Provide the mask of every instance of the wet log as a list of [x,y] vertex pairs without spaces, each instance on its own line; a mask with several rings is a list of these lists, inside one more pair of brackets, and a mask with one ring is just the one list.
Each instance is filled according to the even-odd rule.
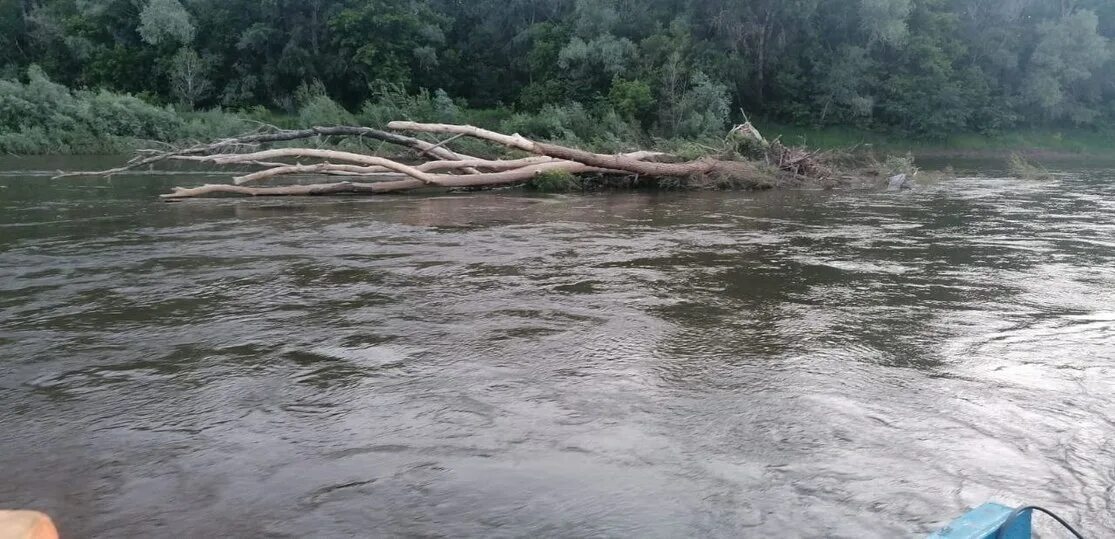
[[[281,163],[269,164],[272,168],[233,178],[234,183],[240,185],[262,181],[283,175],[300,174],[325,174],[367,176],[375,176],[392,172],[391,168],[380,166],[358,166],[327,163],[308,165],[291,165]],[[502,171],[558,161],[548,157],[535,157],[515,160],[492,160],[474,159],[462,161],[432,161],[412,168],[421,172],[447,171],[469,169],[483,169],[489,171]],[[261,162],[249,160],[234,162],[255,164]],[[302,157],[309,156],[304,152],[296,152]],[[355,162],[362,162],[365,156],[360,156]],[[210,161],[208,157],[199,160]],[[225,163],[233,161],[219,161]]]
[[[210,156],[206,161],[222,165],[261,161],[283,158],[315,158],[330,161],[337,161],[354,163],[367,167],[380,167],[385,170],[404,174],[425,183],[433,184],[437,181],[430,175],[416,168],[388,159],[380,157],[341,151],[300,148],[284,148],[268,150],[246,154],[231,154]],[[238,178],[235,183],[244,183],[259,174],[255,174]]]
[[[416,172],[426,173],[438,171],[449,171],[467,169],[480,169],[491,172],[508,171],[540,164],[574,163],[547,157],[531,157],[513,160],[492,160],[474,159],[462,161],[431,161],[415,167],[410,167],[389,161],[390,166],[381,165],[363,166],[342,165],[327,163],[304,165],[271,164],[272,168],[233,178],[234,184],[241,185],[266,180],[277,176],[295,174],[327,174],[365,176],[375,176],[392,172],[406,174],[427,183],[439,182],[431,175],[415,176]],[[382,163],[383,159],[343,152],[327,152],[320,150],[293,149],[272,151],[261,157],[262,153],[233,155],[201,159],[221,164],[238,163],[266,163],[257,159],[280,156],[275,152],[283,152],[285,157],[319,157],[361,163]],[[655,152],[632,152],[623,156],[638,160],[650,158],[661,154]]]
[[85,176],[96,177],[110,176],[183,156],[208,156],[216,154],[226,153],[231,150],[323,136],[353,137],[371,139],[412,149],[421,153],[432,155],[442,160],[455,161],[473,159],[477,158],[455,152],[443,146],[444,142],[437,144],[427,142],[415,138],[365,127],[343,126],[330,126],[296,130],[282,130],[244,135],[179,149],[137,156],[123,166],[101,171],[81,171],[57,174],[54,179]]
[[[161,195],[164,199],[178,199],[204,197],[222,194],[268,197],[287,196],[312,196],[350,194],[382,194],[420,189],[432,185],[416,179],[367,183],[348,182],[270,187],[248,187],[241,185],[211,184],[193,188],[174,188],[173,193]],[[523,167],[509,171],[464,175],[433,174],[433,185],[448,188],[494,187],[526,182],[546,172],[560,170],[573,174],[595,173],[600,174],[616,173],[617,171],[592,167],[578,163],[555,162]]]

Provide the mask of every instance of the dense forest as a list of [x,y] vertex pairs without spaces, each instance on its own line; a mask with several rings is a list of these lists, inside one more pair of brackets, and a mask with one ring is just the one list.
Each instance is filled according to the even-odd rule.
[[503,122],[569,124],[571,118],[662,137],[694,137],[722,129],[745,112],[783,122],[811,126],[844,125],[936,138],[958,132],[992,133],[1033,126],[1100,127],[1115,121],[1115,0],[0,0],[0,80],[0,124],[24,122],[28,115],[12,104],[35,83],[71,89],[92,100],[108,91],[183,110],[279,111],[293,114],[334,103],[339,122],[351,111],[363,122],[396,119],[381,116],[404,102],[444,111],[486,110]]

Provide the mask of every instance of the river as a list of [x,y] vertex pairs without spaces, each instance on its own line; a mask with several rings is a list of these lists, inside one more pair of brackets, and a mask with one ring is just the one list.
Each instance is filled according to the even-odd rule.
[[542,536],[547,537],[891,537],[924,535],[971,506],[990,500],[1048,505],[1094,538],[1115,535],[1115,169],[1067,170],[1051,182],[1027,182],[982,169],[908,192],[635,193],[527,196],[510,192],[376,198],[158,201],[170,184],[200,183],[199,177],[133,176],[58,182],[26,169],[60,166],[41,161],[8,161],[0,186],[0,503],[49,511],[70,537]]

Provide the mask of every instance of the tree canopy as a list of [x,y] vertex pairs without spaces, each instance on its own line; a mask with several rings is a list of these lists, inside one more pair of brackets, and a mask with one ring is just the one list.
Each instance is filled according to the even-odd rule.
[[600,117],[611,116],[665,136],[683,136],[723,125],[737,110],[797,124],[884,128],[916,135],[939,136],[958,131],[993,132],[1023,126],[1100,126],[1115,121],[1115,6],[1111,0],[0,0],[0,78],[24,78],[33,64],[51,79],[72,88],[133,93],[151,101],[193,107],[297,109],[300,91],[314,87],[353,111],[388,88],[437,91],[451,104],[536,112],[548,107],[583,108]]

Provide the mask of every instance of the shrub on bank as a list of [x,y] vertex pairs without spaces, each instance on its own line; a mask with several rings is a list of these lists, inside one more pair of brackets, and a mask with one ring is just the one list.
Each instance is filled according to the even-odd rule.
[[524,185],[528,190],[551,193],[566,192],[578,190],[582,188],[582,184],[577,176],[567,171],[561,170],[552,170],[537,175]]
[[[20,81],[12,70],[0,70],[0,154],[93,154],[126,153],[137,148],[209,140],[243,133],[268,125],[289,129],[321,125],[356,124],[379,128],[394,120],[466,124],[612,154],[647,147],[696,158],[719,150],[730,122],[724,88],[698,76],[674,103],[662,103],[658,121],[648,128],[633,117],[635,89],[627,89],[593,103],[548,104],[535,111],[505,108],[471,109],[442,91],[409,93],[399,85],[385,85],[355,113],[330,98],[321,85],[307,85],[292,97],[293,114],[257,107],[236,111],[221,110],[185,111],[149,103],[140,97],[101,90],[74,90],[53,82],[39,68],[32,66]],[[838,128],[807,130],[763,121],[760,126],[767,138],[818,148],[842,148],[858,146],[880,150],[977,150],[993,152],[1024,148],[1107,155],[1112,135],[1107,131],[1069,130],[1016,132],[993,138],[961,133],[939,143],[909,140],[881,133]],[[497,156],[506,152],[483,142],[463,137],[452,144],[461,152],[482,156]],[[366,147],[368,141],[344,141],[340,146]],[[336,145],[337,140],[320,140],[309,144]]]
[[254,121],[250,114],[233,114],[220,109],[214,109],[201,111],[185,112],[180,113],[182,123],[179,131],[162,142],[203,141],[208,141],[219,138],[235,136],[252,130],[260,126],[259,121]]
[[441,123],[459,123],[462,117],[462,107],[443,90],[438,90],[432,93],[425,88],[414,94],[408,93],[404,88],[396,84],[383,84],[377,90],[373,99],[365,102],[357,118],[362,125],[373,126],[385,126],[389,121],[402,120]]
[[[534,112],[516,112],[503,108],[480,110],[466,108],[442,91],[409,93],[398,85],[385,85],[354,114],[328,96],[321,84],[305,85],[293,96],[297,107],[295,115],[282,115],[260,108],[233,113],[224,110],[186,111],[150,104],[137,97],[106,91],[73,90],[49,80],[39,68],[29,68],[26,80],[0,79],[0,152],[19,154],[86,154],[125,153],[139,147],[215,139],[245,132],[266,124],[292,129],[317,125],[365,125],[379,128],[394,120],[403,119],[423,122],[466,123],[540,140],[610,152],[630,151],[651,141],[637,121],[616,111],[610,103],[600,102],[591,108],[578,102],[546,105]],[[453,144],[463,152],[494,156],[503,152],[481,142],[461,139]]]
[[183,128],[182,119],[171,109],[151,105],[135,97],[102,91],[72,90],[50,81],[40,69],[33,67],[28,70],[26,84],[16,80],[0,80],[0,152],[26,154],[59,153],[110,153],[126,151],[135,147],[138,141],[147,140],[167,141],[177,139]]

